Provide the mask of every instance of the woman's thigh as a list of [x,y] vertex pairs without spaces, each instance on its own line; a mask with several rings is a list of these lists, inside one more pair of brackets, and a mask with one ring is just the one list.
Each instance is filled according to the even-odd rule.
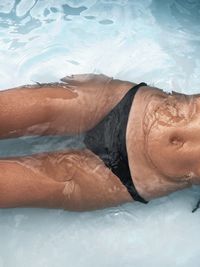
[[95,75],[74,75],[63,79],[64,83],[46,84],[38,84],[30,86],[24,86],[2,91],[0,93],[0,138],[15,137],[25,135],[53,135],[78,133],[88,130],[98,123],[102,119],[133,85],[132,83],[113,79],[104,75]]
[[88,150],[71,151],[55,152],[39,154],[23,157],[4,159],[0,160],[1,173],[0,174],[0,207],[32,206],[37,207],[42,207],[63,208],[69,210],[88,210],[113,206],[132,200],[126,189],[119,180],[104,164],[98,157]]

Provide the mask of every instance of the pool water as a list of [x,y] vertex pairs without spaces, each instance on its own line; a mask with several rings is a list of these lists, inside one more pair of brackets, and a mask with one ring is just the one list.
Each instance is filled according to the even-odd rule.
[[[166,1],[154,0],[142,0],[138,1],[124,0],[75,0],[71,1],[57,0],[46,1],[40,0],[5,0],[0,2],[0,90],[24,84],[28,84],[36,82],[53,82],[68,74],[85,73],[101,73],[121,79],[136,82],[143,82],[162,88],[167,91],[173,90],[190,94],[200,92],[200,0],[170,0]],[[58,266],[81,267],[85,266],[124,267],[138,266],[143,267],[166,267],[171,266],[186,267],[199,267],[200,246],[199,245],[200,235],[199,231],[200,209],[191,213],[200,195],[199,187],[189,189],[152,201],[147,205],[136,203],[98,211],[80,213],[46,209],[10,209],[0,210],[0,267],[25,266],[50,267]],[[19,155],[61,149],[68,145],[69,140],[64,137],[50,137],[39,138],[27,137],[0,141],[0,156]]]

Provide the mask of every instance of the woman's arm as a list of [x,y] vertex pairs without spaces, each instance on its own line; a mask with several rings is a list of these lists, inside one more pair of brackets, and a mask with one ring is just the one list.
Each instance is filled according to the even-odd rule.
[[104,75],[99,75],[87,74],[85,75],[73,75],[62,79],[62,83],[48,84],[39,84],[31,86],[24,86],[2,91],[0,93],[0,138],[15,137],[25,135],[53,135],[78,133],[90,129],[102,119],[123,96],[134,84],[127,82],[113,79]]

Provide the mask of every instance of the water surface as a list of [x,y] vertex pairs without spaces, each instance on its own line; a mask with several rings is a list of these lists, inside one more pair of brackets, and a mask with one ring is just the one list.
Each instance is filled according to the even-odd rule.
[[[103,0],[99,1],[89,0],[60,1],[24,0],[5,0],[0,2],[0,90],[24,84],[57,81],[62,77],[68,74],[83,73],[102,73],[122,79],[137,82],[143,81],[169,91],[173,90],[190,94],[200,92],[200,0],[171,0],[167,1],[153,0],[142,0],[138,1],[124,0]],[[200,237],[199,230],[200,210],[195,213],[190,213],[200,194],[198,187],[152,201],[147,205],[136,203],[100,211],[80,213],[65,212],[61,210],[29,209],[18,209],[0,210],[0,267],[25,266],[50,267],[58,266],[81,267],[85,266],[124,267],[139,266],[166,267],[170,266],[189,267],[198,267],[200,251],[199,241]],[[68,143],[67,138],[54,138],[50,137],[38,139],[30,137],[0,141],[0,155],[19,155],[64,148]]]

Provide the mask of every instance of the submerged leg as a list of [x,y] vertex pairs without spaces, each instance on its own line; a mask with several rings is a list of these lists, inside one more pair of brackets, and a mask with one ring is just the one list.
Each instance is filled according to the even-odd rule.
[[46,153],[23,157],[6,159],[0,160],[0,208],[16,207],[23,206],[59,208],[63,208],[69,210],[87,210],[107,207],[116,205],[132,200],[126,189],[119,180],[104,164],[98,157],[88,150],[80,151],[56,152],[50,153]]
[[25,135],[54,135],[79,133],[88,130],[98,123],[119,101],[123,96],[133,85],[132,83],[113,79],[104,75],[92,75],[75,75],[71,77],[66,77],[62,79],[63,83],[47,84],[39,84],[31,86],[24,86],[7,90],[0,91],[0,138],[15,137]]
[[59,134],[63,130],[62,128],[66,125],[59,125],[59,121],[65,116],[67,125],[68,118],[71,114],[69,101],[76,97],[76,94],[73,93],[67,85],[64,87],[59,84],[49,85],[51,84],[42,86],[38,85],[34,86],[27,86],[6,90],[0,92],[0,138],[15,137],[26,135],[36,135],[55,134]]
[[21,158],[12,159],[0,160],[0,208],[20,207],[20,206],[24,207],[28,206],[39,207],[48,207],[57,208],[61,207],[61,197],[64,184],[58,182],[50,178],[46,173],[41,171],[33,166],[34,158],[31,159],[32,163],[28,164],[26,161],[29,159]]

